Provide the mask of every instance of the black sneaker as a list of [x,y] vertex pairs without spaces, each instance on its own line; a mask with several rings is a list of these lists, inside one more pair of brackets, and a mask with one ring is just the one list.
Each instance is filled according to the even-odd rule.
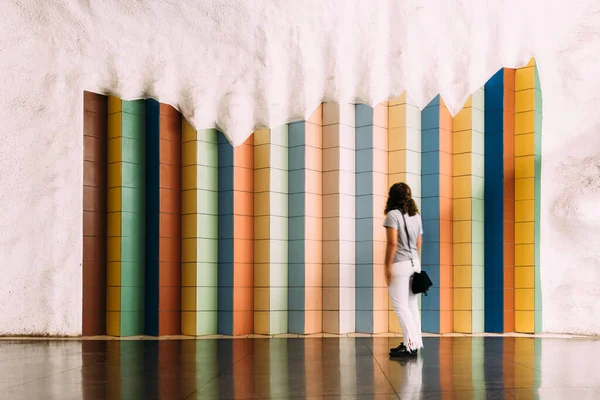
[[393,352],[397,352],[402,350],[403,349],[407,349],[402,341],[398,346],[394,348],[390,348],[390,353]]
[[418,350],[409,351],[405,346],[404,348],[394,351],[390,351],[390,357],[414,357],[418,355]]

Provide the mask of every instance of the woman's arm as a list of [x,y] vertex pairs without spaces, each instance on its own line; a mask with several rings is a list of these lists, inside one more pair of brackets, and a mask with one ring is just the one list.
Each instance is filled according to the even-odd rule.
[[422,242],[422,235],[419,235],[417,239],[416,245],[417,249],[417,251],[420,258],[421,256]]
[[397,230],[390,227],[386,227],[386,242],[387,240],[385,259],[385,271],[386,281],[389,286],[391,279],[391,267],[393,258],[396,250],[397,244]]

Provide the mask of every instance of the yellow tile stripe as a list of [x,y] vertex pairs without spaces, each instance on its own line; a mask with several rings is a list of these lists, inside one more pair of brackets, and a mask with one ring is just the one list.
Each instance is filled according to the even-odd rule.
[[536,329],[535,247],[536,243],[535,227],[537,223],[535,213],[536,205],[540,201],[536,197],[535,182],[541,177],[536,177],[535,161],[536,151],[536,127],[535,123],[536,112],[540,112],[536,103],[536,91],[540,91],[536,81],[536,63],[532,60],[526,67],[517,69],[515,75],[515,330],[519,332],[534,333]]

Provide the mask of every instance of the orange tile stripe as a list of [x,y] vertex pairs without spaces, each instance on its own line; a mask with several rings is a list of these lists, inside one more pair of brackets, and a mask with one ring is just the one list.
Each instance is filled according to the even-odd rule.
[[452,137],[452,118],[448,109],[440,97],[440,163],[441,171],[448,171],[448,173],[441,172],[440,185],[440,332],[442,333],[454,331],[453,322],[453,295],[452,290],[453,284],[451,271],[452,267],[453,252],[452,247],[453,240],[452,231],[452,203],[454,182],[451,176],[452,166],[452,154],[453,150]]
[[323,162],[322,158],[323,132],[322,105],[320,105],[306,122],[305,129],[306,148],[311,151],[306,153],[306,183],[306,191],[317,204],[313,205],[307,201],[306,207],[314,208],[315,217],[311,220],[307,219],[305,227],[306,242],[305,255],[305,334],[322,332],[323,314],[322,282],[323,264],[323,232],[322,222],[323,210],[322,206],[323,182]]

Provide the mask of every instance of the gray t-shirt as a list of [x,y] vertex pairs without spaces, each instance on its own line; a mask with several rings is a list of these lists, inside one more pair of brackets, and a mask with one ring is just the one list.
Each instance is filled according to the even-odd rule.
[[398,210],[392,210],[387,213],[383,226],[397,229],[398,242],[395,254],[393,260],[394,263],[419,258],[416,245],[418,237],[423,234],[422,222],[421,217],[418,213],[411,217],[406,214],[404,215],[409,233],[410,239],[410,244],[407,245],[406,233],[404,227],[404,220],[400,211]]

